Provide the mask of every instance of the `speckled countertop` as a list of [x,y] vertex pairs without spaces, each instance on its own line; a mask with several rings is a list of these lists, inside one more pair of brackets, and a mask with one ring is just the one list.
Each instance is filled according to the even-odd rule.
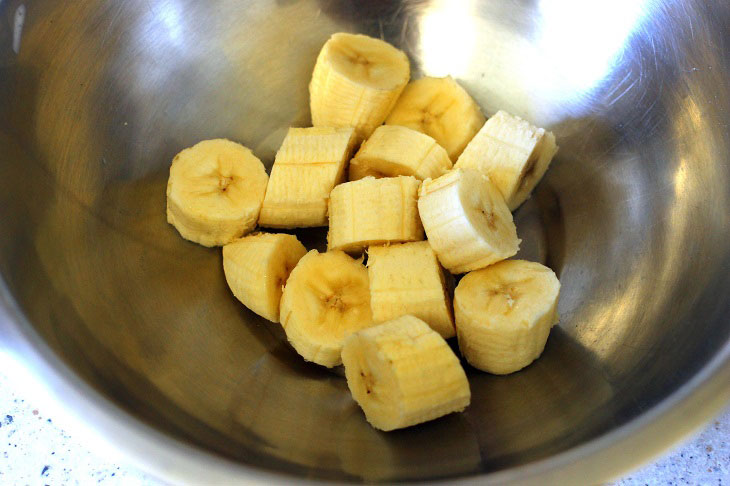
[[[0,485],[6,486],[25,485],[133,485],[157,486],[163,483],[129,466],[112,462],[98,456],[76,437],[72,430],[66,431],[53,422],[54,417],[47,416],[42,406],[33,402],[21,387],[0,369]],[[658,461],[617,481],[615,485],[730,485],[730,407],[694,438],[676,448]]]

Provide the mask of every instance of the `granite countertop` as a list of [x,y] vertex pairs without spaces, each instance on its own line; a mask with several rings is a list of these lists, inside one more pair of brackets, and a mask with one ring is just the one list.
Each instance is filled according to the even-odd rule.
[[[0,370],[0,467],[0,484],[9,486],[22,485],[83,485],[94,484],[127,486],[132,485],[156,486],[165,484],[130,466],[108,461],[89,450],[89,444],[84,444],[74,434],[73,430],[64,430],[54,422],[54,417],[47,416],[42,406],[33,402],[25,391]],[[630,474],[613,484],[618,485],[730,485],[730,407],[721,416],[710,422],[704,430],[695,437],[678,446],[656,462]]]

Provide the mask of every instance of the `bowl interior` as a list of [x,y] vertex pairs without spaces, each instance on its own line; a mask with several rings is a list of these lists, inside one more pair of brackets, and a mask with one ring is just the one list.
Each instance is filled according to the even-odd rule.
[[[564,451],[620,426],[666,398],[716,356],[730,340],[730,289],[729,102],[728,5],[620,0],[597,10],[586,2],[339,2],[320,0],[277,0],[254,2],[173,0],[59,2],[40,0],[25,5],[11,0],[0,6],[0,221],[0,272],[15,301],[53,350],[84,379],[124,409],[158,429],[213,453],[261,468],[318,478],[399,480],[462,476],[511,468]],[[368,426],[340,374],[306,363],[289,347],[281,329],[249,312],[232,297],[223,278],[220,251],[185,242],[165,220],[165,187],[171,158],[182,148],[206,138],[227,137],[249,146],[269,167],[288,127],[309,125],[307,82],[320,46],[335,31],[361,32],[388,40],[408,52],[414,76],[450,74],[460,81],[489,115],[501,107],[555,131],[561,151],[531,199],[515,213],[523,257],[549,264],[561,278],[560,325],[554,328],[543,356],[526,370],[506,377],[489,376],[467,366],[473,397],[467,412],[384,435]],[[323,248],[324,229],[296,232],[309,248]]]

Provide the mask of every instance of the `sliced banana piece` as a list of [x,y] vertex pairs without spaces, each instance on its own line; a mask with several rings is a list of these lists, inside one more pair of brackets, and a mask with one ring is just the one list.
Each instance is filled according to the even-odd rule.
[[496,374],[508,374],[522,369],[539,357],[545,346],[551,327],[558,322],[557,308],[560,284],[554,272],[549,268],[538,263],[521,260],[507,260],[486,268],[469,273],[459,283],[455,291],[454,304],[459,348],[470,364],[479,369]]
[[437,179],[424,181],[419,192],[418,208],[428,240],[442,265],[452,273],[458,274],[485,267],[501,260],[511,257],[517,253],[520,241],[517,237],[515,224],[500,192],[484,175],[472,169],[455,169]]
[[455,331],[450,298],[446,288],[444,273],[430,244],[426,241],[421,241],[385,246],[372,246],[368,248],[368,259],[367,263],[370,286],[371,308],[375,322],[382,322],[406,315],[412,315],[424,321],[444,338],[454,337]]
[[372,325],[368,276],[366,267],[360,262],[339,251],[323,253],[312,250],[303,257],[291,273],[283,291],[280,310],[281,322],[290,343],[304,359],[327,367],[332,367],[341,364],[341,349],[345,337],[351,333]]
[[288,228],[322,226],[327,225],[328,198],[331,190],[345,179],[345,167],[352,154],[356,139],[353,128],[309,127],[311,128],[290,128],[275,159],[259,218],[259,226],[275,228]]
[[503,194],[510,210],[513,211],[527,199],[548,168],[551,161],[558,149],[553,133],[536,127],[516,116],[511,115],[503,111],[499,111],[485,123],[479,132],[471,141],[456,162],[455,167],[476,169],[487,175]]
[[329,214],[328,250],[336,249],[354,253],[360,252],[368,246],[390,243],[424,240],[424,233],[418,213],[417,198],[420,181],[410,175],[379,179],[368,177],[357,181],[340,184],[330,193]]
[[442,78],[426,77],[413,81],[407,85],[387,119],[385,124],[405,126],[429,135],[445,148],[452,161],[456,160],[469,142],[484,124],[486,119],[475,101],[454,79],[449,76]]
[[259,315],[273,322],[279,322],[279,308],[283,288],[292,270],[307,251],[295,236],[286,234],[258,233],[243,237],[224,246],[222,250],[225,278],[234,296],[248,308]]
[[432,138],[427,135],[402,126],[390,126],[384,125],[377,128],[372,135],[361,147],[350,163],[350,180],[356,180],[352,177],[359,174],[376,175],[383,177],[389,177],[401,175],[413,176],[420,180],[438,177],[451,169],[452,163],[446,151]]
[[408,58],[403,52],[381,40],[362,35],[343,33],[335,33],[324,45],[317,59],[309,87],[312,122],[314,126],[355,127],[360,140],[367,139],[377,126],[381,125],[391,110],[410,77],[410,67]]
[[246,147],[226,139],[216,139],[203,141],[178,153],[173,159],[167,186],[167,221],[176,228],[183,238],[209,247],[224,245],[253,230],[256,224],[266,188],[268,177],[261,161]]
[[444,339],[424,322],[414,316],[404,316],[353,334],[346,338],[342,351],[342,358],[348,385],[353,397],[363,410],[369,423],[380,430],[389,431],[425,422],[450,413],[464,410],[470,403],[471,394],[465,373],[458,359]]

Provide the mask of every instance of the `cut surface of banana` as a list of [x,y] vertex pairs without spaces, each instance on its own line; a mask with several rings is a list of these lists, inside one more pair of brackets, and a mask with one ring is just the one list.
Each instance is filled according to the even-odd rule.
[[455,335],[454,323],[449,295],[446,288],[444,273],[430,244],[426,241],[368,247],[367,267],[369,276],[371,306],[374,322],[382,322],[406,315],[412,315],[424,321],[444,338],[449,338]]
[[455,169],[437,179],[424,181],[419,191],[418,209],[428,240],[442,265],[452,273],[463,273],[487,266],[515,255],[520,247],[513,218],[500,192],[483,174],[471,169]]
[[287,234],[258,233],[249,235],[225,245],[222,250],[225,278],[234,296],[249,309],[272,322],[279,322],[279,308],[283,288],[292,270],[307,251],[295,236]]
[[280,312],[281,322],[289,342],[304,359],[328,367],[332,367],[341,364],[341,349],[345,337],[351,333],[372,325],[368,276],[367,270],[362,263],[339,251],[320,253],[316,250],[311,250],[299,262],[289,276],[282,295]]
[[173,159],[167,186],[167,219],[185,239],[210,247],[224,245],[253,230],[256,225],[267,184],[268,177],[261,161],[247,148],[237,143],[223,139],[214,139],[201,142],[178,153]]
[[529,196],[546,171],[558,149],[553,133],[537,127],[518,117],[500,110],[487,121],[476,136],[472,139],[456,162],[455,167],[476,169],[488,176],[502,193],[511,212],[520,206]]
[[352,252],[359,252],[368,246],[389,243],[423,240],[424,234],[418,214],[417,198],[420,181],[410,175],[388,178],[376,178],[368,177],[357,181],[344,183],[336,186],[330,194],[329,209],[328,249]]
[[444,339],[424,322],[414,316],[404,316],[350,335],[345,341],[342,351],[342,358],[348,385],[353,397],[363,410],[367,421],[376,428],[386,431],[402,428],[431,420],[450,413],[464,410],[470,402],[471,395],[466,375],[458,359]]
[[377,128],[368,140],[364,142],[355,156],[350,163],[350,180],[354,180],[359,174],[370,175],[376,175],[380,177],[390,177],[402,175],[413,176],[420,180],[439,177],[452,168],[452,163],[445,149],[429,136],[406,127],[384,125]]
[[325,43],[317,59],[309,87],[312,122],[313,126],[354,127],[360,140],[367,138],[387,117],[410,77],[410,67],[408,57],[401,51],[384,41],[359,34],[336,33]]
[[447,152],[452,161],[456,160],[469,142],[484,124],[486,119],[475,101],[454,79],[449,76],[442,78],[426,77],[413,81],[407,85],[386,121],[386,125],[401,125],[424,133],[435,139]]
[[348,127],[338,128],[320,127],[290,128],[276,156],[258,221],[260,226],[275,228],[288,228],[322,226],[327,225],[328,198],[331,190],[345,178],[345,167],[352,154],[355,142],[354,128]]
[[496,374],[508,374],[522,369],[539,357],[544,348],[551,328],[558,322],[557,305],[559,296],[560,284],[554,272],[549,268],[538,263],[521,260],[507,260],[486,268],[474,271],[462,278],[455,290],[454,305],[459,348],[468,362],[478,369]]

